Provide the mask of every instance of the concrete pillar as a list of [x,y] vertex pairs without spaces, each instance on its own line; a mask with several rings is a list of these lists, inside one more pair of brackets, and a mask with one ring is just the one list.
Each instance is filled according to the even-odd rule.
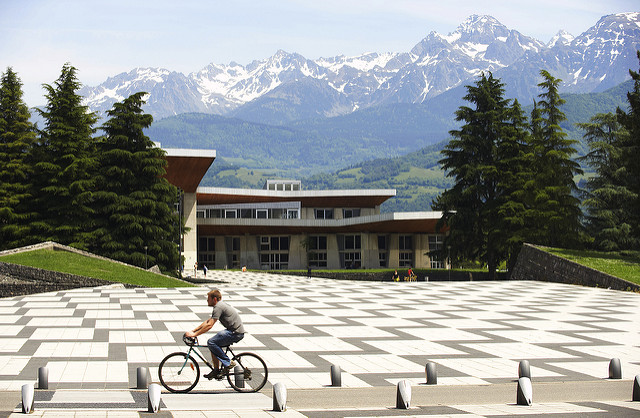
[[156,413],[160,411],[161,393],[161,385],[155,383],[148,385],[148,413]]
[[40,367],[38,370],[38,389],[48,389],[48,368],[46,367]]
[[519,405],[532,406],[532,389],[531,380],[527,377],[522,377],[518,379],[517,390],[517,404]]
[[196,193],[184,193],[183,206],[185,221],[185,227],[190,229],[184,235],[184,242],[183,255],[185,258],[184,264],[185,274],[193,274],[194,266],[197,260],[197,217],[196,219],[197,208]]
[[138,367],[136,370],[136,388],[139,389],[146,389],[149,385],[151,383],[150,379],[150,375],[149,371],[147,367]]
[[33,384],[26,384],[22,386],[21,393],[22,409],[22,413],[29,414],[33,412],[34,400],[35,390]]
[[531,376],[530,369],[530,365],[528,360],[521,360],[519,364],[518,372],[519,378],[524,377],[528,377],[530,380]]
[[612,379],[622,379],[622,375],[621,364],[620,360],[618,358],[614,358],[610,360],[609,367],[609,378]]
[[426,384],[430,385],[434,385],[437,384],[437,371],[436,364],[432,362],[428,362],[430,363],[427,363],[425,368],[426,376]]
[[331,386],[335,386],[340,387],[341,385],[341,370],[340,366],[336,365],[331,365]]
[[397,390],[396,409],[410,409],[411,393],[411,387],[409,381],[403,380],[397,383]]
[[281,382],[279,382],[273,385],[273,411],[282,412],[286,411],[286,401],[287,395],[286,386]]

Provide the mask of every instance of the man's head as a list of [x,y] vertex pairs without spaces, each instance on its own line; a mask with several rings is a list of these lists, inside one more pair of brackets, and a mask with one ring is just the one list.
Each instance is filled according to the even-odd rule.
[[208,305],[211,306],[215,306],[222,298],[221,292],[217,289],[208,292],[207,295]]

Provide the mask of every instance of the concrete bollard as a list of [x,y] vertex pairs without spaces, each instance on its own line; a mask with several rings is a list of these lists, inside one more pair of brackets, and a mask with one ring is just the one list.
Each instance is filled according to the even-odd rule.
[[150,375],[149,371],[147,367],[138,367],[137,370],[137,381],[136,388],[139,389],[145,389],[149,386],[150,382]]
[[286,386],[281,382],[279,382],[273,385],[273,411],[280,412],[284,412],[286,409],[287,393]]
[[48,381],[48,368],[46,367],[39,367],[38,372],[38,389],[47,389],[49,388]]
[[426,376],[426,384],[431,385],[436,385],[437,383],[437,371],[436,364],[432,362],[428,362],[430,363],[427,363],[425,368]]
[[22,386],[21,393],[22,409],[22,413],[29,414],[33,412],[34,400],[35,389],[33,384],[25,384]]
[[518,379],[517,392],[517,405],[521,405],[530,406],[532,405],[532,386],[530,378],[526,377],[522,377]]
[[336,365],[331,365],[330,373],[331,375],[331,386],[340,387],[341,387],[341,370],[340,366]]
[[531,379],[530,366],[530,364],[528,360],[521,360],[519,363],[518,372],[518,376],[519,378],[524,377]]
[[640,401],[640,375],[636,375],[634,381],[633,386],[632,397],[632,401]]
[[406,380],[403,380],[397,383],[397,390],[396,409],[410,409],[411,393],[411,389],[410,382]]
[[235,366],[234,369],[234,373],[235,385],[239,388],[245,388],[244,372],[241,366]]
[[609,378],[612,379],[622,379],[622,373],[620,360],[617,358],[612,358],[609,364]]
[[161,385],[153,383],[148,386],[148,413],[156,413],[160,411],[161,393]]

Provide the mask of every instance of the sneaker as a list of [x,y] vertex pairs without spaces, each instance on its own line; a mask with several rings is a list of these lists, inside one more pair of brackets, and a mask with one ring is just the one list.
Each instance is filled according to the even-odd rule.
[[213,369],[211,372],[203,375],[206,378],[210,380],[217,377],[220,373],[220,369]]
[[226,374],[236,366],[236,362],[232,360],[231,361],[229,365],[230,366],[224,366],[222,369],[222,374]]

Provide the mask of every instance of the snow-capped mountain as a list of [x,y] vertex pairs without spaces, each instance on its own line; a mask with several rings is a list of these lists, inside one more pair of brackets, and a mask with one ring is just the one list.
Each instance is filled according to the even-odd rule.
[[163,69],[140,68],[113,77],[96,87],[85,87],[81,92],[90,108],[103,113],[114,103],[137,91],[149,92],[146,110],[157,118],[188,112],[199,112],[235,116],[247,120],[279,124],[298,119],[341,115],[372,106],[397,103],[423,103],[453,88],[470,83],[484,71],[492,71],[507,84],[507,95],[527,102],[536,96],[540,69],[547,69],[552,75],[563,80],[562,90],[574,92],[602,91],[629,78],[628,70],[637,68],[636,50],[640,49],[640,13],[622,13],[603,17],[589,30],[576,37],[562,31],[546,44],[506,27],[491,16],[472,15],[448,36],[432,32],[408,52],[396,53],[369,53],[353,57],[340,56],[310,60],[298,54],[279,51],[271,57],[248,64],[211,64],[199,71],[186,75]]

